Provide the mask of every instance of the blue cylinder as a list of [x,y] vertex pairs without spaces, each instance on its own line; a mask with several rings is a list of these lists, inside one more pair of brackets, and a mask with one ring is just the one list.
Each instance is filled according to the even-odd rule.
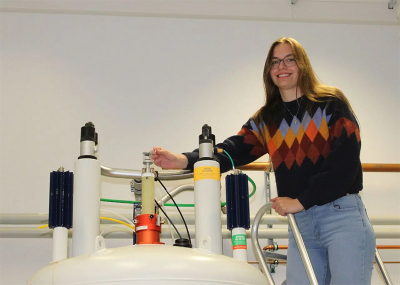
[[68,171],[54,171],[50,173],[50,182],[49,205],[49,228],[64,227],[68,229],[72,228],[73,202],[73,173]]
[[240,173],[238,174],[233,174],[226,176],[226,197],[227,219],[227,228],[230,230],[234,228],[241,227],[246,229],[250,229],[250,213],[249,200],[248,177],[246,174]]

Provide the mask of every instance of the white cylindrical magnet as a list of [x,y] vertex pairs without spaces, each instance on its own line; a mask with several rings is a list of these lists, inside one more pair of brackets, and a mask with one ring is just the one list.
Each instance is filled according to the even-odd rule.
[[95,252],[95,238],[99,235],[100,221],[100,176],[101,166],[99,161],[95,159],[85,158],[76,160],[74,167],[74,183],[73,218],[73,228],[72,253],[74,257],[83,254]]
[[195,206],[196,248],[204,248],[218,254],[222,254],[221,208],[220,195],[220,172],[219,163],[213,160],[204,160],[194,163],[194,190]]

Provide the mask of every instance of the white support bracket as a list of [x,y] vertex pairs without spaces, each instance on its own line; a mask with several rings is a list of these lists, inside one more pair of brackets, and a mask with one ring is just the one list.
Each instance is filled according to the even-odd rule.
[[[291,4],[293,4],[293,5],[297,3],[298,0],[291,0]],[[393,0],[390,1],[392,2]],[[394,0],[396,1],[398,0]]]
[[[393,9],[397,2],[397,0],[390,0],[388,4],[388,9]],[[293,5],[293,0],[292,3]]]

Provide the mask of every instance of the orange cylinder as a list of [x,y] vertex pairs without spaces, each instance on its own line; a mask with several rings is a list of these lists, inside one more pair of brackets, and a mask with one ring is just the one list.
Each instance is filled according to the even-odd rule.
[[161,225],[161,221],[160,216],[153,214],[144,214],[136,217],[135,225],[136,239],[136,244],[165,244],[160,241]]

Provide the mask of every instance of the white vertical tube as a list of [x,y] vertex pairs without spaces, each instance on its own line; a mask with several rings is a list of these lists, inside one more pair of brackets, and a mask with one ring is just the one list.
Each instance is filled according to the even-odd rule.
[[247,262],[248,261],[247,256],[247,243],[246,232],[245,228],[233,228],[232,231],[232,242],[233,258],[243,261]]
[[72,255],[77,256],[83,254],[95,252],[95,238],[99,235],[100,227],[100,178],[101,166],[99,160],[88,158],[77,159],[74,168],[74,183],[73,218],[73,226]]
[[220,190],[220,174],[219,163],[213,160],[202,160],[194,163],[194,187],[195,209],[195,226],[196,230],[195,239],[197,248],[204,248],[218,254],[222,254],[222,236]]
[[155,214],[155,205],[154,201],[155,197],[154,183],[155,179],[154,174],[149,172],[150,173],[143,173],[142,176],[142,214]]
[[53,256],[52,260],[53,262],[57,262],[66,259],[68,254],[68,229],[64,227],[55,227],[53,231]]

